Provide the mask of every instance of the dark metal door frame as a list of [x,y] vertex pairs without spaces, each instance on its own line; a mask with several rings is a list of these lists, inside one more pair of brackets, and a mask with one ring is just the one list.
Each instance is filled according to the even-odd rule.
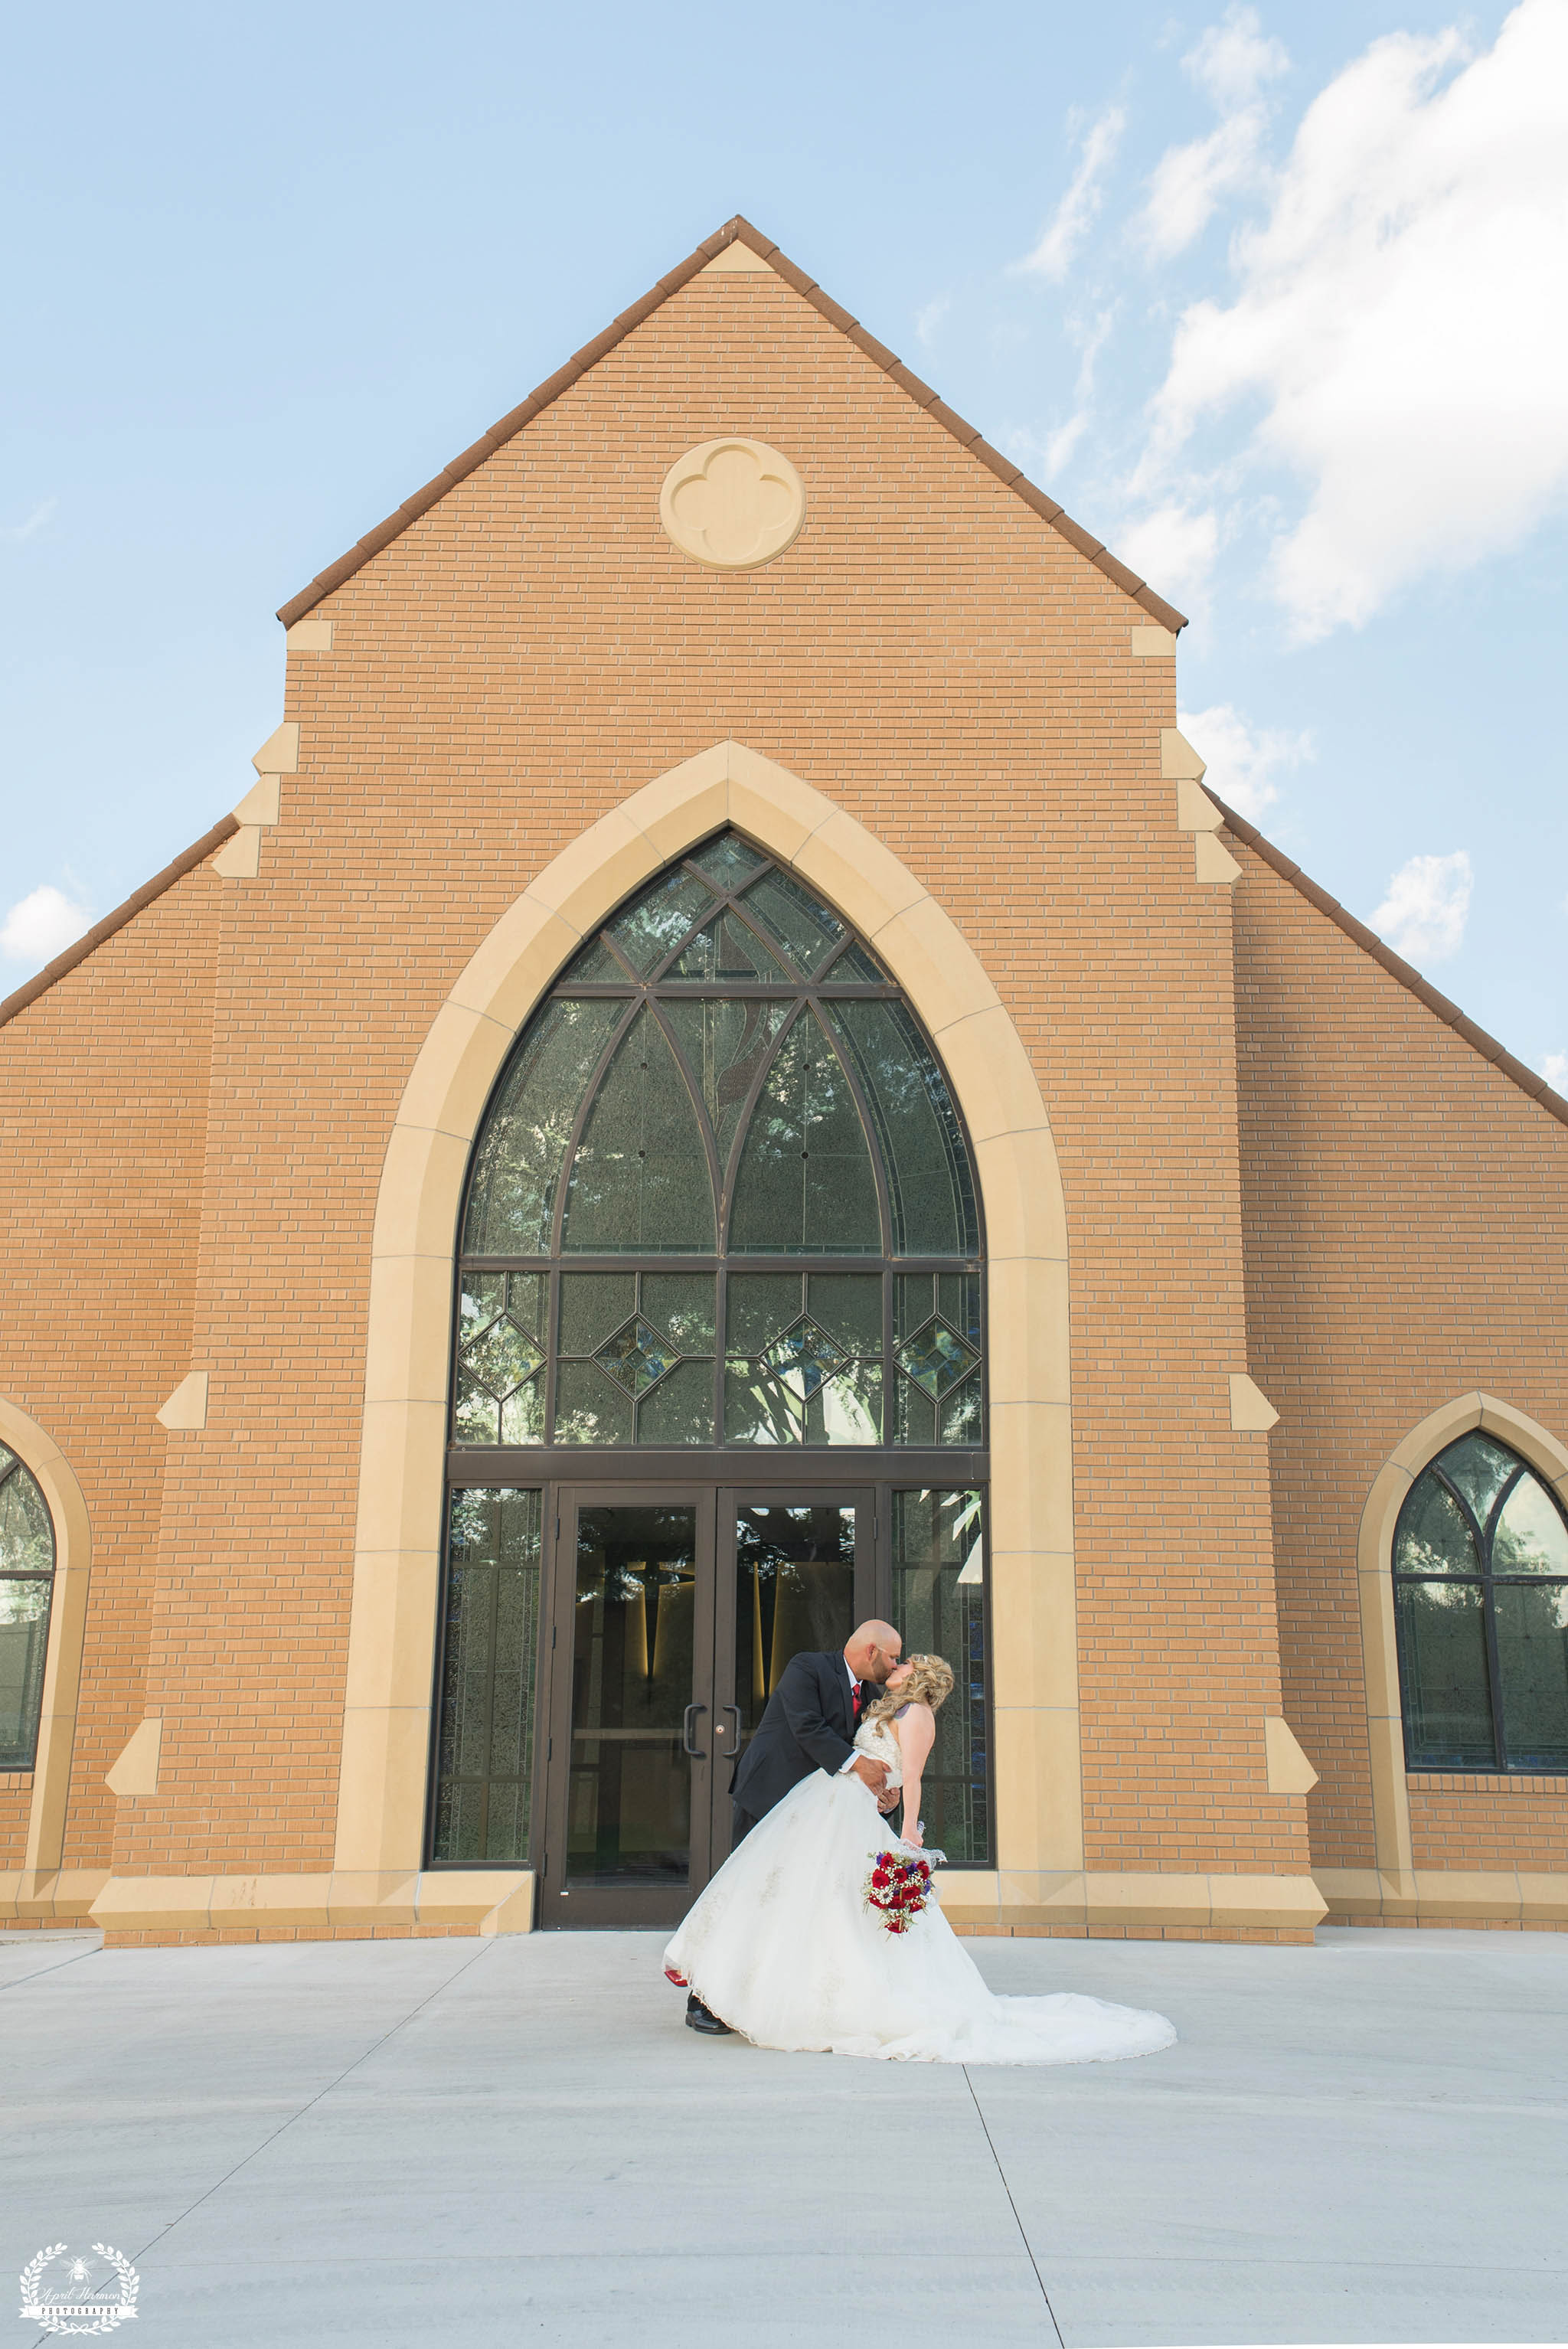
[[717,1513],[715,1637],[716,1651],[714,1681],[716,1711],[727,1716],[727,1765],[714,1772],[710,1873],[722,1864],[731,1847],[730,1780],[737,1757],[739,1709],[735,1701],[738,1511],[745,1506],[854,1506],[856,1514],[852,1613],[856,1624],[882,1611],[891,1589],[891,1572],[883,1573],[882,1511],[876,1488],[826,1483],[816,1488],[798,1483],[775,1485],[747,1481],[717,1488]]
[[655,1485],[628,1481],[624,1484],[552,1486],[545,1597],[550,1626],[543,1750],[544,1831],[540,1876],[538,1922],[543,1927],[659,1928],[677,1924],[694,1895],[689,1888],[571,1885],[567,1881],[578,1515],[583,1507],[691,1506],[694,1514],[693,1703],[686,1711],[686,1747],[692,1762],[691,1874],[704,1883],[709,1871],[708,1837],[712,1808],[711,1712],[696,1711],[711,1701],[715,1571],[711,1490],[698,1484]]
[[[730,1849],[730,1783],[739,1715],[734,1701],[738,1510],[745,1506],[852,1506],[856,1509],[853,1610],[856,1621],[887,1610],[891,1597],[890,1527],[882,1488],[825,1477],[819,1483],[610,1481],[552,1485],[546,1488],[542,1635],[548,1625],[537,1741],[543,1827],[537,1921],[542,1929],[658,1930],[676,1926]],[[567,1880],[578,1515],[583,1507],[691,1506],[695,1513],[694,1681],[687,1746],[691,1763],[691,1871],[686,1888],[569,1885]]]

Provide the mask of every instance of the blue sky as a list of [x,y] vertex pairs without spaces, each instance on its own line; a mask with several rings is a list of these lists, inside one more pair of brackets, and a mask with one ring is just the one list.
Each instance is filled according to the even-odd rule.
[[1568,1087],[1568,836],[1558,683],[1568,528],[1568,0],[1455,11],[1417,5],[1168,8],[889,5],[632,7],[160,6],[14,19],[5,153],[7,338],[0,508],[4,724],[0,729],[0,991],[15,984],[232,807],[278,713],[284,647],[273,610],[735,211],[743,212],[1193,619],[1179,660],[1181,702],[1217,787],[1514,1050]]

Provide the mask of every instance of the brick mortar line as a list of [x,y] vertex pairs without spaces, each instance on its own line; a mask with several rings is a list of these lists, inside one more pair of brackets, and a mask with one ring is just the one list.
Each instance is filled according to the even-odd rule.
[[287,627],[313,609],[522,429],[726,249],[738,242],[765,260],[777,276],[809,303],[1037,514],[1114,584],[1174,634],[1188,625],[1185,616],[1121,563],[955,411],[743,216],[737,215],[615,319],[521,402],[284,605],[275,615]]
[[1543,1077],[1518,1060],[1499,1040],[1468,1019],[1460,1007],[1429,985],[1421,975],[1308,875],[1204,783],[1202,788],[1222,815],[1226,830],[1330,921],[1457,1035],[1559,1123],[1568,1125],[1568,1100],[1555,1092]]

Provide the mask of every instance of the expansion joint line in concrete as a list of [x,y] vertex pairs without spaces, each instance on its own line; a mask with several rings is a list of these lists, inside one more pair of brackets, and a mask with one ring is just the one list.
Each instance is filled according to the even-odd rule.
[[57,1958],[52,1963],[36,1968],[33,1972],[14,1978],[0,1985],[0,1995],[36,1981],[98,1953],[96,1942],[92,1949],[78,1949],[67,1956]]
[[363,2052],[280,2124],[158,2232],[134,2256],[133,2264],[139,2261],[243,2169],[340,2085],[397,2034],[495,1947],[493,1940],[485,1940],[469,1959],[381,2033]]
[[1026,2255],[1039,2288],[1044,2304],[1059,2348],[1065,2349],[1065,2343],[1040,2271],[993,2140],[968,2066],[962,2068],[984,2134]]

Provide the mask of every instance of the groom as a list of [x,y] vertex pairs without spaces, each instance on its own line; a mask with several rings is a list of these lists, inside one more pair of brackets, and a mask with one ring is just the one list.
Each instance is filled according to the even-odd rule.
[[[857,1628],[841,1652],[798,1652],[783,1669],[757,1730],[741,1756],[732,1784],[732,1847],[815,1767],[831,1775],[852,1772],[865,1781],[883,1811],[892,1809],[898,1795],[885,1793],[886,1766],[853,1750],[852,1740],[864,1704],[883,1685],[900,1660],[903,1638],[889,1623],[872,1619]],[[694,2031],[724,2034],[729,2028],[693,1993],[688,1996],[686,2021]]]

